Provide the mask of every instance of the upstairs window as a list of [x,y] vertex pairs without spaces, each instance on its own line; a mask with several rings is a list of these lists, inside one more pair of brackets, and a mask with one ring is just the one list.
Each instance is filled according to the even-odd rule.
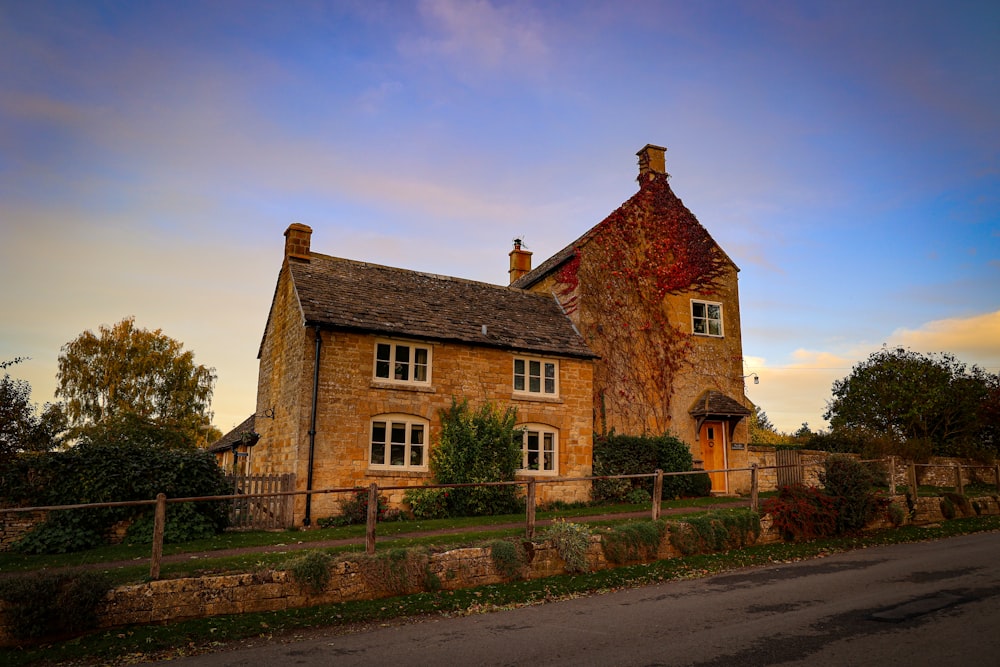
[[426,470],[428,457],[426,444],[428,427],[426,420],[408,415],[380,415],[371,421],[371,440],[369,454],[369,466],[374,469],[419,470]]
[[723,337],[723,325],[722,304],[718,303],[692,300],[692,330],[694,334],[716,337]]
[[515,358],[513,372],[513,388],[515,393],[519,393],[553,397],[558,396],[558,362],[549,360],[525,358]]
[[550,427],[539,424],[527,424],[520,427],[522,429],[521,436],[522,463],[519,472],[526,474],[558,474],[558,432]]
[[431,348],[426,346],[388,342],[377,342],[375,350],[375,367],[374,376],[376,380],[412,384],[430,384],[430,374]]

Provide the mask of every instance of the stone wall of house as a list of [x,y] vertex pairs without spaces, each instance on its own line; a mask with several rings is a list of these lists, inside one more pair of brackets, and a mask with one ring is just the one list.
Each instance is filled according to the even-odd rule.
[[[662,432],[667,429],[689,444],[695,460],[705,460],[698,437],[696,420],[688,413],[700,395],[707,390],[718,391],[739,402],[744,401],[744,386],[737,270],[730,266],[716,291],[710,297],[693,292],[668,296],[663,303],[669,322],[686,338],[684,359],[670,386],[654,381],[631,382],[629,387],[603,386],[596,380],[594,385],[592,413],[595,417],[595,430],[613,428],[620,433]],[[588,341],[601,336],[607,327],[623,327],[629,323],[608,321],[607,315],[583,296],[589,286],[583,283],[588,271],[583,267],[574,275],[582,277],[577,285],[564,283],[566,277],[557,270],[531,287],[531,291],[558,295],[567,313]],[[692,335],[691,299],[722,303],[723,309],[723,338]],[[726,468],[742,468],[749,466],[747,445],[749,438],[747,421],[742,419],[730,437],[727,429]],[[645,414],[642,418],[634,406],[641,402],[658,405],[669,402],[669,412],[663,419]],[[746,493],[750,487],[750,472],[729,474],[729,493]],[[607,397],[630,391],[643,384],[650,386],[649,393],[634,401],[626,401],[619,405]],[[631,323],[649,321],[649,314],[638,310],[627,318]],[[589,260],[584,251],[579,258],[583,265]],[[650,367],[646,367],[647,374],[655,371]]]
[[[267,410],[273,410],[274,419],[259,417],[255,419],[255,430],[262,436],[257,445],[251,449],[248,464],[250,474],[271,474],[292,473],[304,481],[308,456],[309,404],[310,395],[313,342],[314,333],[303,328],[301,310],[297,301],[286,262],[281,269],[260,349],[256,415],[264,415]],[[305,496],[296,496],[294,502],[294,515],[300,519],[305,509]]]
[[[557,431],[558,478],[586,477],[592,473],[591,360],[553,357],[559,368],[559,397],[529,398],[512,392],[514,353],[502,349],[422,340],[384,339],[371,334],[339,331],[322,331],[313,474],[313,489],[366,487],[374,482],[381,486],[418,486],[432,482],[430,470],[373,470],[368,463],[372,418],[387,415],[401,415],[422,420],[427,425],[426,442],[431,449],[440,435],[440,411],[451,406],[453,398],[469,400],[473,409],[485,401],[517,408],[519,424],[542,424]],[[296,310],[288,280],[281,278],[262,350],[257,414],[274,406],[275,419],[257,419],[261,439],[251,453],[250,468],[253,473],[295,472],[299,491],[306,487],[315,344],[313,331],[303,333],[301,321],[287,314]],[[372,379],[377,342],[408,343],[431,347],[429,386],[393,384]],[[538,486],[538,502],[588,500],[590,485],[586,481]],[[312,521],[338,513],[343,494],[314,494],[311,512]],[[301,523],[305,510],[305,498],[296,498],[294,523]],[[402,504],[404,490],[386,491],[391,506]],[[289,350],[300,350],[300,355],[290,355]]]

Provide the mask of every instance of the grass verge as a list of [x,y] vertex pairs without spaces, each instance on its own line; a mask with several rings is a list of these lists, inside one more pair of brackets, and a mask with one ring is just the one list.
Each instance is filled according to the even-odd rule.
[[0,649],[0,664],[16,667],[24,665],[116,665],[168,659],[224,649],[242,641],[295,639],[296,634],[324,627],[332,633],[349,631],[356,626],[427,615],[468,615],[673,580],[695,578],[741,568],[791,562],[866,547],[940,539],[963,534],[1000,530],[1000,516],[957,519],[928,527],[909,526],[868,535],[800,543],[757,546],[724,553],[693,556],[576,575],[492,585],[452,592],[424,593],[379,600],[355,602],[284,611],[197,619],[163,626],[154,625],[104,631],[65,642],[22,649]]

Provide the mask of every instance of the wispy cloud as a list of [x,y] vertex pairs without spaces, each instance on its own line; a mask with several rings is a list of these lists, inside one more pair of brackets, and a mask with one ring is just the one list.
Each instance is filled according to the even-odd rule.
[[539,16],[532,11],[530,5],[515,4],[501,7],[487,0],[423,0],[418,6],[428,33],[404,38],[400,43],[400,51],[406,57],[444,60],[460,78],[468,82],[474,81],[477,73],[530,75],[536,76],[547,60],[549,50],[544,37],[545,32]]

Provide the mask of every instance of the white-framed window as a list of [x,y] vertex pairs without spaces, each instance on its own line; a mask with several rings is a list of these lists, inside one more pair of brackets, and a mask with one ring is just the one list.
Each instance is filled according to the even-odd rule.
[[428,456],[427,447],[428,421],[416,416],[401,414],[387,414],[374,417],[371,421],[369,455],[369,467],[374,469],[409,470],[427,470]]
[[558,396],[559,388],[558,378],[559,374],[558,361],[523,357],[515,357],[513,365],[513,388],[515,393],[529,394],[554,397]]
[[693,300],[691,301],[692,317],[692,330],[694,334],[717,337],[723,337],[723,311],[721,303]]
[[522,464],[519,472],[527,474],[554,475],[558,473],[558,430],[545,425],[529,423],[518,426],[521,431]]
[[375,347],[374,376],[375,380],[399,383],[425,385],[430,384],[431,374],[431,347],[427,345],[393,342],[395,341],[377,341]]

